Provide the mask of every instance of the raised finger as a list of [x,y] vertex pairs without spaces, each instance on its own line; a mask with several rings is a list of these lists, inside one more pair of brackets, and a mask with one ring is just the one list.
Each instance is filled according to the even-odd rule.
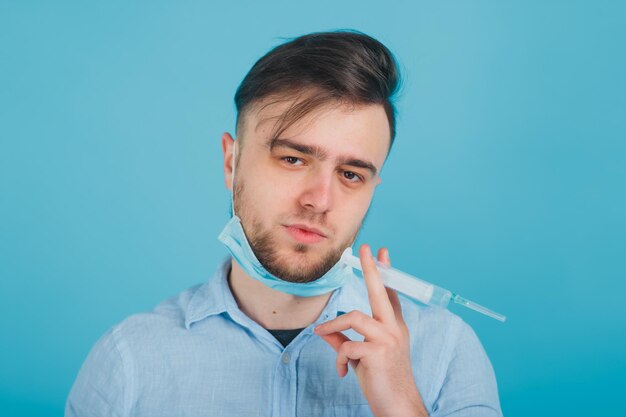
[[391,265],[389,255],[388,249],[384,247],[383,247],[378,250],[378,252],[377,257],[378,261],[388,266],[390,266]]
[[377,268],[369,246],[363,243],[359,251],[360,259],[363,271],[363,275],[366,285],[373,318],[384,323],[392,323],[395,319],[395,315],[384,285]]
[[386,288],[387,293],[394,312],[397,324],[402,327],[407,327],[402,314],[402,310],[400,302],[399,297],[396,291],[390,288]]
[[[394,313],[396,320],[400,323],[404,323],[400,302],[396,291],[390,288],[386,287],[386,290],[391,304],[393,308]],[[378,261],[388,266],[391,266],[389,254],[388,249],[383,247],[379,249],[378,254]]]

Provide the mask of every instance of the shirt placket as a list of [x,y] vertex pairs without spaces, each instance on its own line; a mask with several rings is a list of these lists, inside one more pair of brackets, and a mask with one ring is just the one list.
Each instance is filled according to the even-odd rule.
[[322,322],[335,318],[337,313],[334,309],[335,301],[333,297],[316,322],[302,331],[284,350],[279,342],[265,329],[238,310],[230,312],[233,320],[250,330],[255,337],[272,351],[276,353],[276,360],[272,377],[271,402],[270,417],[297,416],[297,391],[298,379],[297,362],[303,347],[312,335],[312,328]]
[[297,355],[292,348],[284,350],[278,358],[274,369],[274,373],[272,394],[273,398],[272,417],[295,416],[297,370],[295,364],[297,359]]

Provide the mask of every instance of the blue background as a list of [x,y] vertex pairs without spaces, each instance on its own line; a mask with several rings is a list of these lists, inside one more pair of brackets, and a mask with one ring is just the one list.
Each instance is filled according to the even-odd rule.
[[132,313],[148,310],[163,299],[208,278],[226,252],[216,238],[228,218],[229,195],[223,185],[220,144],[222,131],[234,132],[234,91],[255,60],[286,38],[321,30],[355,28],[380,39],[395,53],[407,78],[399,102],[398,136],[359,241],[389,247],[394,265],[505,313],[510,320],[503,324],[457,307],[451,307],[475,328],[495,367],[505,416],[618,416],[626,407],[626,316],[624,312],[626,205],[625,6],[619,1],[485,1],[379,2],[336,1],[305,2],[98,2],[2,2],[0,6],[0,337],[0,415],[60,415],[73,380],[90,347],[105,330]]

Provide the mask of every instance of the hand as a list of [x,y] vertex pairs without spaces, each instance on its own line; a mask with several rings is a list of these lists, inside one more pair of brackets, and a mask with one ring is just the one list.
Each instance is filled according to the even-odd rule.
[[[372,313],[372,317],[360,311],[352,311],[320,325],[315,328],[315,333],[319,335],[337,352],[336,366],[339,377],[344,377],[348,372],[348,363],[354,370],[361,389],[375,417],[390,416],[427,416],[412,374],[410,359],[409,332],[403,318],[398,295],[394,290],[384,287],[368,245],[362,245],[359,251],[360,258]],[[340,332],[351,329],[364,336],[364,342],[351,340]],[[378,261],[390,266],[388,251],[382,247],[378,253]]]

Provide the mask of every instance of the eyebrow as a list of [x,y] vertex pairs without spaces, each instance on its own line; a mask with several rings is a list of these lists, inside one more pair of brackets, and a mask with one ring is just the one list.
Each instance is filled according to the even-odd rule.
[[[267,145],[270,151],[277,147],[284,147],[293,149],[303,154],[312,156],[320,160],[326,160],[329,154],[322,148],[314,145],[304,145],[285,138],[273,138],[268,141]],[[374,164],[368,161],[351,157],[341,157],[336,160],[337,164],[352,166],[369,170],[374,177],[377,173],[377,169]]]

